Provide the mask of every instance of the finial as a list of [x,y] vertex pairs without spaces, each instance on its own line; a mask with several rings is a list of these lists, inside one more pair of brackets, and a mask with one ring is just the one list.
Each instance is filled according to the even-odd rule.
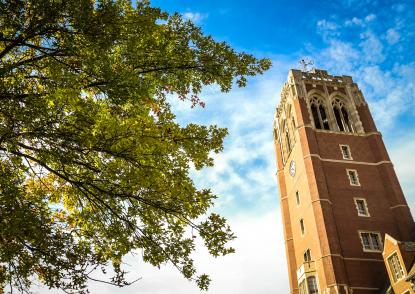
[[307,57],[305,57],[299,61],[300,67],[301,65],[301,70],[304,72],[310,72],[314,70],[314,61]]

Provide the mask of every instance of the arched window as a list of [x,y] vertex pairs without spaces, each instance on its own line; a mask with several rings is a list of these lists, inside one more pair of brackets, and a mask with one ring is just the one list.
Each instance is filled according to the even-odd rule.
[[346,107],[342,101],[340,99],[336,98],[337,99],[334,99],[332,104],[333,106],[333,110],[339,130],[342,132],[354,132],[353,124],[350,120],[349,114]]
[[330,130],[329,122],[328,121],[326,109],[324,105],[320,100],[315,97],[312,97],[310,101],[310,105],[313,118],[316,129],[321,129]]
[[317,282],[315,276],[311,276],[307,278],[307,282],[309,293],[310,294],[317,294],[318,292]]

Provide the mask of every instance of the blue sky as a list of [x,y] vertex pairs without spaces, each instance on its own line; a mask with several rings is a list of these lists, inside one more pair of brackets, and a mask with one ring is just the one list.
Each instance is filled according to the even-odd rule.
[[[210,274],[213,280],[208,294],[252,294],[288,293],[289,289],[286,269],[284,244],[275,173],[276,169],[272,138],[272,122],[275,108],[279,101],[279,93],[290,68],[299,68],[298,59],[308,57],[314,60],[317,68],[326,69],[331,73],[349,75],[358,83],[364,94],[384,139],[410,206],[414,211],[415,197],[415,19],[415,1],[371,1],[367,0],[313,1],[181,0],[154,0],[151,4],[169,12],[178,12],[202,27],[203,31],[219,41],[226,41],[237,50],[272,59],[274,67],[263,75],[250,79],[247,88],[235,88],[229,93],[222,93],[214,86],[205,88],[201,96],[207,104],[205,109],[191,109],[189,105],[172,97],[171,102],[180,123],[194,122],[220,125],[229,129],[229,135],[226,139],[224,152],[215,156],[215,167],[191,174],[199,187],[210,187],[219,196],[214,209],[227,217],[238,237],[234,244],[237,251],[233,255],[216,259],[210,257],[199,243],[195,260],[200,271]],[[90,284],[92,293],[188,294],[200,293],[195,285],[183,279],[174,269],[168,266],[157,270],[131,257],[128,261],[131,278],[143,277],[137,284],[125,289],[116,289],[103,285]]]

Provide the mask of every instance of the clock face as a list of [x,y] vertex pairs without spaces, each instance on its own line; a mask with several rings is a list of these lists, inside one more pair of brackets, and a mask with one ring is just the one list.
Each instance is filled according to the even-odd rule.
[[290,169],[289,167],[290,174],[293,178],[294,177],[296,172],[296,165],[294,160],[293,159],[290,163]]

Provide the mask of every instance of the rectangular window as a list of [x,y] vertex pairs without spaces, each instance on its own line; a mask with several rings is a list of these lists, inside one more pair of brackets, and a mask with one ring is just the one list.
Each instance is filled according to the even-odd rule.
[[368,209],[366,201],[364,198],[354,198],[355,203],[358,214],[358,216],[364,216],[369,217],[370,215],[368,211]]
[[300,204],[300,196],[298,191],[296,191],[296,201],[298,207]]
[[362,231],[359,232],[363,247],[363,250],[366,251],[370,252],[372,251],[379,252],[381,251],[383,246],[382,243],[380,233],[376,232],[361,232]]
[[356,170],[349,170],[348,168],[347,173],[349,178],[350,184],[350,185],[355,186],[360,186],[358,175]]
[[300,224],[301,234],[304,235],[305,231],[304,220],[302,219],[300,219]]
[[300,284],[299,286],[300,294],[307,294],[305,282],[305,280],[303,280]]
[[310,249],[307,249],[304,253],[304,261],[306,262],[310,262],[311,260],[311,253]]
[[315,277],[313,276],[311,276],[307,278],[307,282],[309,290],[309,294],[317,294],[318,292],[317,282]]
[[350,151],[350,147],[347,145],[340,145],[340,148],[342,153],[343,159],[348,160],[352,160],[351,152]]
[[396,252],[395,252],[388,258],[388,262],[390,270],[392,274],[394,282],[396,282],[404,276],[404,273],[400,263],[399,258]]

